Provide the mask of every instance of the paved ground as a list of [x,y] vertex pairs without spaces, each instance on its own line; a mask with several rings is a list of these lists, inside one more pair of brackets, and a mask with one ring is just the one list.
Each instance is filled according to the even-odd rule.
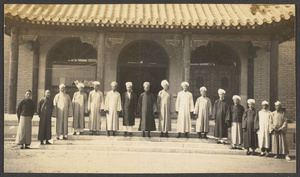
[[[295,151],[291,152],[292,161],[288,162],[283,159],[275,159],[256,156],[226,155],[192,154],[184,153],[155,153],[110,151],[112,152],[64,150],[60,151],[54,150],[45,150],[33,149],[20,151],[18,146],[15,145],[13,141],[4,141],[4,172],[7,173],[43,173],[129,173],[296,173],[296,168]],[[35,148],[38,142],[34,142],[31,148]]]

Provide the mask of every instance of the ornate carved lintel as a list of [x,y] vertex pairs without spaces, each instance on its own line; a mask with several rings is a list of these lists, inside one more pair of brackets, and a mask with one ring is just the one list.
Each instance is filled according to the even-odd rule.
[[183,40],[173,39],[165,39],[166,44],[171,46],[178,47],[183,47]]
[[190,46],[193,50],[194,49],[201,46],[208,46],[206,45],[210,42],[207,40],[191,40],[191,42]]
[[95,48],[97,48],[98,43],[97,38],[98,37],[87,36],[89,37],[80,37],[80,38],[82,42],[82,43],[86,43],[90,44]]
[[105,45],[109,45],[109,46],[121,44],[123,42],[124,38],[106,38],[105,43]]
[[254,48],[255,47],[267,49],[269,49],[271,45],[270,41],[251,41]]

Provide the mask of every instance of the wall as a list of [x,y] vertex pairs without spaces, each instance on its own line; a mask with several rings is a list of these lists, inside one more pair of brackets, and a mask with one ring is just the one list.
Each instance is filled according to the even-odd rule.
[[282,42],[279,46],[278,59],[278,100],[282,103],[282,107],[286,108],[286,115],[288,119],[292,120],[296,120],[296,83],[295,60],[296,62],[295,55],[295,41],[288,41],[283,43]]

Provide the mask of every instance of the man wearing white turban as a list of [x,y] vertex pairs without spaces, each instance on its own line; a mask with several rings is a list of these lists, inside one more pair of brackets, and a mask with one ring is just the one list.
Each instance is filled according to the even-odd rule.
[[92,135],[94,135],[98,134],[101,128],[101,112],[104,108],[104,100],[103,93],[99,90],[100,88],[100,83],[99,81],[95,81],[93,82],[94,86],[94,90],[89,93],[88,102],[88,110],[90,114],[89,117],[89,128],[92,132]]
[[279,155],[285,155],[285,159],[288,161],[290,161],[290,157],[288,155],[289,153],[288,146],[286,138],[287,128],[287,120],[285,116],[285,114],[281,109],[281,102],[277,101],[276,103],[275,101],[275,109],[277,109],[273,112],[272,113],[270,124],[270,131],[272,138],[272,153],[273,153],[277,154],[273,157],[278,159]]
[[231,131],[231,139],[232,149],[241,148],[242,140],[242,122],[243,114],[245,110],[243,106],[241,104],[240,106],[241,97],[237,95],[234,95],[232,99],[233,99],[234,105],[233,104],[230,108],[230,113]]
[[126,131],[124,132],[124,136],[127,136],[128,131],[129,132],[129,136],[132,136],[133,127],[135,124],[135,118],[137,103],[137,97],[135,93],[133,92],[132,87],[132,82],[127,82],[125,83],[127,92],[125,92],[122,96],[122,106],[123,122],[123,126],[127,127],[126,128]]
[[258,114],[259,128],[257,132],[258,138],[258,145],[261,150],[261,156],[265,155],[266,157],[269,156],[270,140],[269,127],[269,123],[271,120],[271,113],[268,108],[269,107],[269,103],[267,101],[263,101],[262,104],[262,109]]
[[68,117],[72,117],[73,115],[72,103],[70,98],[68,94],[66,92],[65,94],[66,90],[64,83],[59,86],[60,91],[54,98],[53,103],[54,109],[54,113],[53,117],[56,117],[56,138],[59,139],[67,139],[68,129]]
[[73,122],[74,134],[72,135],[78,135],[83,132],[83,130],[85,127],[85,118],[84,114],[88,112],[88,105],[87,96],[85,92],[84,94],[84,86],[82,83],[78,83],[77,86],[77,87],[79,91],[74,93],[72,102],[73,106]]
[[[255,151],[255,150],[257,147],[257,135],[256,133],[259,128],[258,115],[258,114],[254,107],[255,101],[254,99],[247,99],[248,107],[249,107],[244,113],[242,121],[243,135],[244,148],[247,149],[247,155],[254,155]],[[252,150],[252,153],[249,152],[249,148],[253,149]]]
[[218,140],[217,142],[218,144],[223,143],[225,144],[225,141],[222,139],[228,136],[228,125],[227,125],[230,119],[230,112],[228,103],[224,101],[225,95],[225,90],[221,89],[218,90],[219,99],[215,101],[213,108],[212,119],[216,121],[215,122],[214,136],[219,139]]
[[206,135],[209,131],[209,118],[211,117],[212,113],[212,107],[210,99],[207,96],[206,98],[206,94],[207,90],[206,87],[202,87],[201,86],[200,91],[201,96],[196,100],[194,113],[197,120],[196,123],[196,131],[198,134],[200,139],[201,138],[202,138],[201,134],[205,134],[203,136],[206,140],[207,136]]
[[115,81],[111,83],[111,86],[112,90],[107,93],[105,100],[105,108],[106,116],[107,120],[106,121],[107,135],[110,136],[110,131],[112,131],[113,132],[113,136],[116,136],[116,131],[119,130],[119,114],[122,110],[121,102],[121,98],[120,93],[116,90],[117,88],[117,84]]
[[177,138],[179,138],[181,137],[181,133],[185,133],[185,137],[188,138],[188,134],[191,130],[191,117],[194,111],[194,105],[192,93],[191,93],[187,90],[189,85],[187,82],[183,82],[181,85],[183,89],[182,91],[178,92],[178,93],[175,106],[176,112],[178,116],[177,119],[177,130],[178,134]]
[[145,82],[143,85],[144,87],[144,91],[140,96],[138,102],[138,106],[137,110],[141,117],[139,128],[140,131],[143,131],[143,137],[145,137],[145,131],[148,131],[148,135],[149,139],[151,137],[150,132],[156,130],[155,120],[154,119],[154,115],[157,111],[157,107],[155,98],[153,94],[154,93],[150,93],[150,84],[149,82]]
[[163,80],[160,85],[164,88],[158,93],[157,102],[159,118],[159,123],[158,128],[160,132],[161,130],[161,136],[159,137],[168,137],[168,131],[171,131],[171,95],[168,90],[169,88],[169,84],[167,80]]

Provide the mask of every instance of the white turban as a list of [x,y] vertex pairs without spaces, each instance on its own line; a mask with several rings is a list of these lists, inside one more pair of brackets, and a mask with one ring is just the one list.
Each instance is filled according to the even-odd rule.
[[270,104],[266,101],[264,101],[263,100],[262,105],[268,105]]
[[205,88],[204,86],[200,88],[200,93],[202,90],[207,91],[206,86]]
[[187,82],[182,82],[181,85],[182,87],[187,86],[189,87],[189,83]]
[[162,87],[166,85],[169,86],[169,84],[167,80],[163,80],[161,83],[161,85]]
[[78,83],[77,86],[77,88],[84,88],[84,84],[82,83]]
[[218,94],[226,94],[226,91],[223,89],[219,89],[218,92]]
[[235,95],[231,98],[234,100],[236,99],[241,101],[241,97],[237,95]]
[[247,102],[248,104],[252,104],[250,103],[255,104],[255,100],[253,99],[248,99]]
[[96,85],[100,85],[100,82],[98,81],[94,81],[93,84]]
[[113,81],[111,84],[111,86],[117,86],[118,85],[117,82]]
[[132,88],[132,82],[127,82],[125,83],[126,87],[130,87],[131,86]]
[[273,104],[277,105],[281,105],[281,102],[279,101],[277,101]]
[[144,82],[143,87],[150,86],[150,83],[148,82]]
[[60,84],[59,87],[60,89],[64,87],[67,87],[63,84]]

